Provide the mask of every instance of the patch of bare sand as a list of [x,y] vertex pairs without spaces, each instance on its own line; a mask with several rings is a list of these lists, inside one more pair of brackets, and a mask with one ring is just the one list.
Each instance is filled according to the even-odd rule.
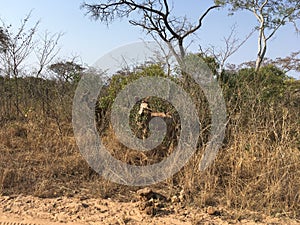
[[179,203],[173,203],[169,202],[161,203],[154,203],[158,206],[151,214],[141,208],[141,200],[129,202],[121,202],[109,199],[101,199],[82,197],[41,198],[30,196],[21,196],[0,196],[0,225],[4,224],[8,225],[12,224],[25,225],[41,224],[57,225],[61,224],[70,225],[122,225],[126,224],[131,225],[158,225],[162,224],[171,225],[219,225],[234,224],[257,225],[269,224],[270,225],[289,225],[300,224],[298,221],[280,218],[274,218],[262,217],[257,221],[248,219],[236,220],[230,219],[221,215],[226,212],[216,210],[216,213],[210,209],[206,211],[190,207],[185,207]]

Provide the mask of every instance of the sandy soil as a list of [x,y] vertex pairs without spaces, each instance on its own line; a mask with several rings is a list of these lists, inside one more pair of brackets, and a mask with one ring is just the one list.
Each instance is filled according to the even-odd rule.
[[243,224],[251,225],[255,224],[284,225],[300,224],[299,221],[280,218],[271,218],[263,216],[258,216],[251,218],[242,217],[238,220],[230,218],[230,213],[218,208],[199,209],[190,207],[188,208],[179,202],[172,202],[159,197],[156,200],[154,195],[150,196],[151,198],[142,197],[137,195],[137,199],[130,202],[120,202],[116,200],[108,199],[101,199],[89,198],[84,196],[72,197],[46,198],[41,198],[30,196],[0,196],[0,225],[29,225],[48,224],[91,225],[101,224],[108,225],[121,225],[125,224],[134,225],[157,225],[161,224],[172,225],[208,225]]

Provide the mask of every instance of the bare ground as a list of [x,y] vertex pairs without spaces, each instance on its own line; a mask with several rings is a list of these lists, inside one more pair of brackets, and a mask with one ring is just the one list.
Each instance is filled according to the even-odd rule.
[[159,203],[156,202],[149,212],[149,208],[140,206],[143,205],[142,200],[133,200],[130,202],[122,202],[110,199],[103,199],[89,198],[84,196],[51,198],[41,198],[30,196],[18,195],[20,196],[0,196],[0,225],[17,225],[50,224],[57,225],[61,224],[76,225],[74,224],[89,225],[103,224],[106,225],[121,225],[125,224],[134,225],[155,225],[159,224],[176,225],[214,225],[237,224],[258,225],[262,224],[277,225],[287,225],[300,224],[300,221],[283,218],[273,218],[262,215],[245,213],[235,220],[231,213],[219,208],[213,209],[213,212],[208,212],[211,210],[187,207],[180,203],[163,202]]

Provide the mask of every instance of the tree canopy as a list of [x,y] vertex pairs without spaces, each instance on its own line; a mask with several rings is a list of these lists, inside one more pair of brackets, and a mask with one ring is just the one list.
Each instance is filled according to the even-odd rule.
[[69,61],[61,61],[50,65],[49,68],[52,71],[60,78],[61,78],[66,82],[71,82],[75,81],[75,82],[79,80],[82,74],[82,73],[85,69],[82,65],[78,64],[73,60]]
[[0,28],[0,52],[2,52],[6,51],[8,45],[9,39],[6,31],[1,26]]
[[258,49],[256,63],[255,67],[257,72],[261,66],[266,54],[268,41],[272,38],[279,28],[289,23],[293,24],[298,33],[299,29],[296,22],[300,19],[300,0],[220,0],[219,2],[225,5],[229,5],[231,11],[235,12],[239,10],[245,10],[250,12],[254,15],[257,20],[259,25],[255,28],[258,30]]
[[[172,8],[173,8],[167,0],[108,0],[102,1],[100,0],[99,3],[88,4],[83,2],[82,6],[92,18],[108,24],[118,18],[130,17],[133,12],[139,12],[134,17],[129,19],[130,24],[140,27],[148,33],[157,36],[169,46],[179,62],[181,61],[185,54],[184,40],[189,36],[199,30],[203,23],[203,19],[207,16],[209,12],[221,6],[216,2],[205,10],[203,14],[199,15],[199,20],[195,23],[188,20],[187,17],[180,17],[172,14]],[[179,55],[175,49],[175,45],[179,46]]]

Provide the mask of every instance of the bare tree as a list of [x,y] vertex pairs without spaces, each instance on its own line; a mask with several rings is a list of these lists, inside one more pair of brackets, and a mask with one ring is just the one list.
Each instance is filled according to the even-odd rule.
[[2,32],[0,32],[0,40],[4,50],[0,52],[0,61],[1,73],[4,75],[7,82],[8,88],[10,88],[9,93],[13,93],[9,97],[10,104],[15,106],[18,115],[24,116],[20,104],[21,103],[20,96],[21,90],[19,86],[19,78],[23,75],[26,68],[26,64],[31,57],[34,51],[38,59],[38,68],[36,73],[36,77],[40,76],[43,70],[53,59],[57,53],[56,46],[61,34],[57,34],[50,36],[48,32],[45,35],[42,43],[36,38],[38,30],[39,21],[35,22],[33,26],[29,27],[29,21],[31,16],[30,12],[22,21],[20,26],[14,32],[11,25],[7,26],[2,20]]
[[224,4],[230,4],[232,12],[239,10],[245,10],[250,11],[254,15],[257,20],[259,25],[256,29],[258,30],[258,48],[257,57],[255,65],[256,72],[259,70],[265,57],[267,50],[267,46],[268,42],[280,28],[288,23],[292,23],[298,33],[299,30],[296,23],[296,22],[300,17],[300,0],[220,0]]
[[[118,18],[127,18],[134,12],[139,12],[133,19],[129,19],[130,24],[140,27],[148,33],[156,35],[167,44],[175,56],[177,61],[181,64],[186,52],[184,45],[185,39],[199,30],[202,25],[204,19],[208,14],[212,10],[220,7],[217,1],[203,13],[195,24],[189,21],[186,16],[184,17],[180,17],[172,15],[172,10],[173,6],[170,5],[167,0],[145,0],[141,1],[135,0],[107,0],[103,1],[99,0],[98,4],[92,3],[94,4],[83,3],[82,6],[92,18],[108,24]],[[179,52],[175,51],[178,46]]]
[[24,116],[20,108],[19,101],[20,103],[19,96],[20,91],[18,79],[19,78],[24,65],[23,64],[27,57],[32,53],[35,43],[34,36],[37,31],[37,28],[39,24],[39,21],[34,24],[31,28],[27,29],[27,25],[31,14],[30,12],[22,21],[22,22],[16,33],[10,32],[10,26],[6,26],[2,20],[3,27],[6,32],[7,41],[6,43],[5,50],[0,54],[0,58],[1,68],[2,72],[7,79],[13,79],[14,85],[10,84],[11,93],[14,93],[14,98],[11,96],[10,100],[15,107],[18,115]]
[[214,58],[215,58],[219,66],[218,71],[218,76],[220,76],[223,71],[225,67],[225,65],[228,59],[240,49],[245,43],[253,34],[255,30],[253,30],[242,40],[238,39],[236,36],[236,24],[231,27],[230,33],[227,37],[223,37],[224,47],[217,48],[217,47],[211,45],[205,50],[203,50],[200,45],[200,52],[201,52],[205,55],[210,55]]
[[58,43],[63,34],[64,33],[50,34],[47,30],[41,38],[41,43],[36,47],[35,52],[38,62],[38,67],[36,73],[36,77],[39,77],[42,73],[44,69],[45,68],[52,62],[59,52],[61,48],[57,48]]
[[[288,73],[291,71],[298,72],[300,72],[300,60],[299,55],[300,57],[300,51],[296,51],[298,52],[293,52],[288,55],[289,56],[282,57],[278,57],[274,59],[267,58],[266,57],[261,65],[262,67],[270,65],[273,65],[280,69],[283,72],[287,74]],[[252,67],[252,69],[255,65],[255,61],[247,61],[249,62],[245,62],[237,66],[237,69],[247,68]]]
[[10,31],[11,25],[7,26],[3,21],[3,28],[0,32],[0,40],[1,46],[3,50],[0,56],[0,62],[2,66],[4,72],[7,77],[11,78],[15,78],[19,77],[21,71],[24,67],[25,62],[34,51],[38,61],[38,67],[36,73],[36,77],[40,76],[44,68],[53,60],[60,50],[57,46],[58,42],[62,35],[62,33],[55,34],[51,35],[49,32],[45,32],[44,36],[40,36],[40,39],[37,38],[38,27],[40,22],[38,21],[31,27],[28,28],[28,23],[32,14],[30,12],[22,21],[22,22],[16,33]]
[[[39,21],[34,24],[31,28],[27,29],[27,24],[31,15],[30,12],[22,21],[22,23],[15,35],[14,33],[7,31],[8,40],[4,54],[0,54],[0,59],[6,76],[9,77],[17,78],[22,68],[23,63],[32,52],[34,48],[35,43],[34,36],[37,31],[37,28],[39,24]],[[9,26],[4,25],[3,23],[3,27],[7,30],[9,30]]]
[[299,55],[300,57],[300,51],[296,51],[298,52],[293,52],[289,55],[285,57],[279,57],[273,60],[271,60],[271,63],[275,65],[280,68],[283,72],[287,73],[291,71],[293,71],[300,72],[300,60]]

